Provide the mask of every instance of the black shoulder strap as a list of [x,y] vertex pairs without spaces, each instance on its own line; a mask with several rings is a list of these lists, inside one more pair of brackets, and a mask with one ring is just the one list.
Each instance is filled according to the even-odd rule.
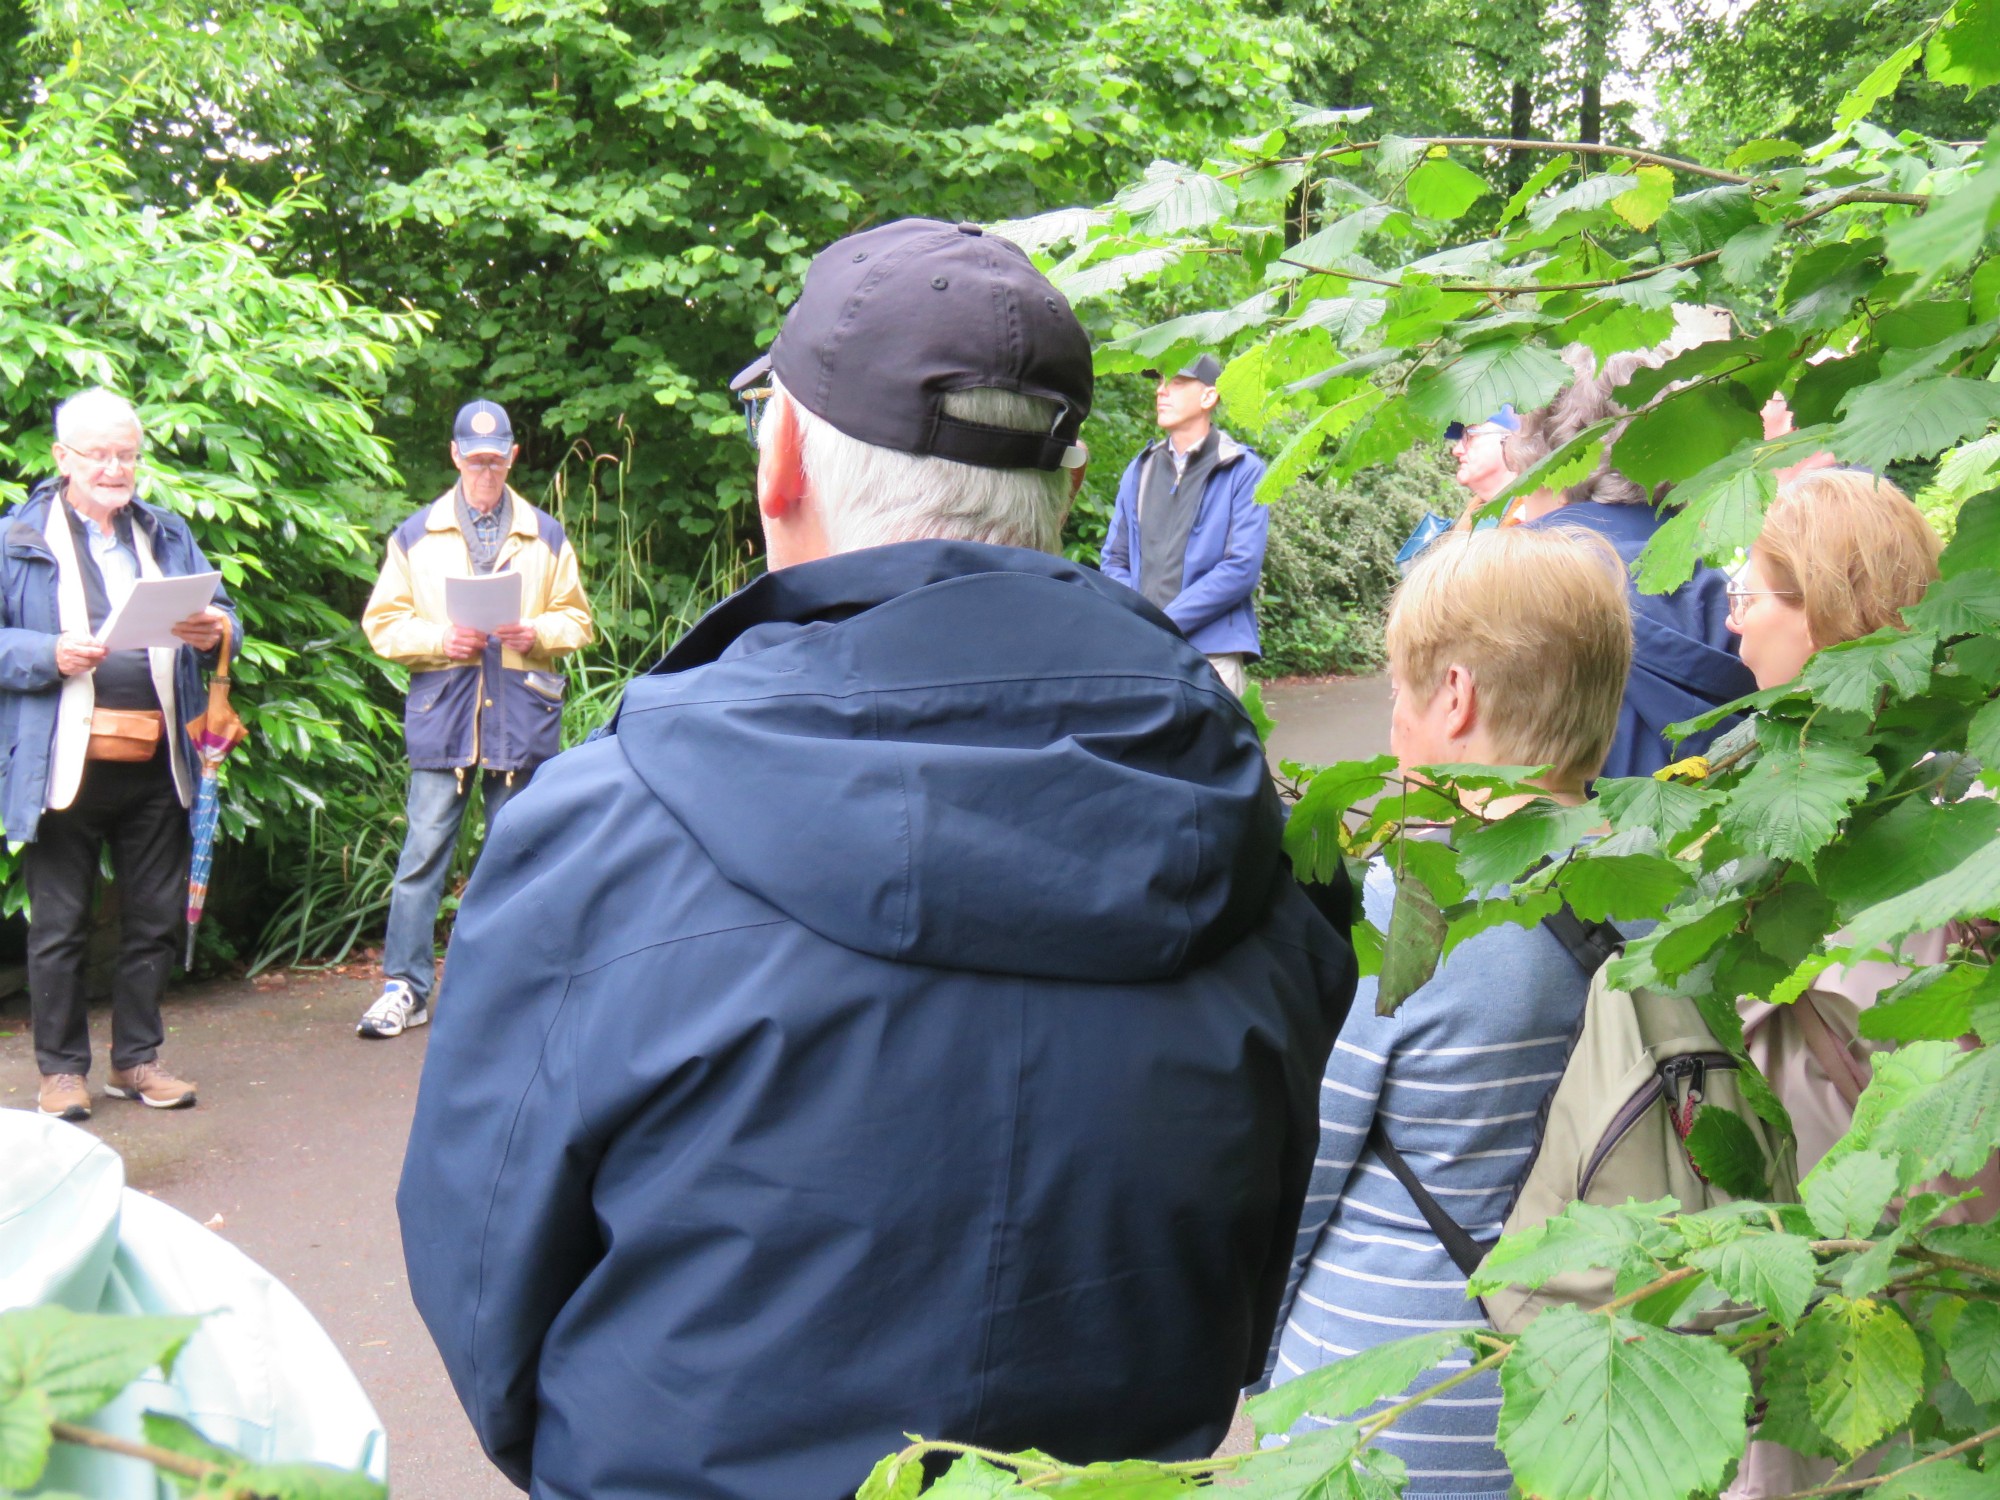
[[1585,922],[1565,903],[1558,911],[1542,919],[1542,926],[1557,938],[1588,978],[1593,978],[1603,965],[1622,951],[1624,938],[1610,922]]
[[1461,1271],[1470,1278],[1491,1245],[1478,1242],[1448,1214],[1418,1179],[1408,1163],[1390,1141],[1378,1115],[1368,1142],[1404,1188],[1444,1248]]

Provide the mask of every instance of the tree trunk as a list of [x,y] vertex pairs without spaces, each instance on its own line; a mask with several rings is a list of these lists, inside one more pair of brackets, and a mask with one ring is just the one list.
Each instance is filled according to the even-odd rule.
[[[1533,139],[1533,98],[1530,81],[1524,79],[1515,81],[1512,86],[1508,135],[1515,140]],[[1518,191],[1533,173],[1535,166],[1531,153],[1515,149],[1509,155],[1507,174],[1510,189]]]
[[1601,81],[1593,76],[1582,84],[1578,140],[1585,143],[1595,144],[1601,142]]

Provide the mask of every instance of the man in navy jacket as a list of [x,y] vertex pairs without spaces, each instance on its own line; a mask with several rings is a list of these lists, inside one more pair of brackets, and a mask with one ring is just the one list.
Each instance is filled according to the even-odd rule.
[[1240,697],[1247,685],[1245,662],[1261,655],[1253,604],[1266,548],[1268,512],[1254,497],[1265,468],[1260,458],[1213,424],[1221,364],[1205,353],[1172,377],[1146,371],[1156,382],[1156,418],[1165,435],[1143,449],[1123,473],[1100,561],[1104,574],[1138,591],[1164,612],[1208,660],[1227,686]]
[[1067,304],[1017,248],[972,226],[907,220],[849,237],[817,257],[771,353],[738,378],[766,397],[757,488],[771,571],[707,615],[625,698],[611,732],[555,759],[508,808],[465,895],[398,1200],[412,1291],[485,1448],[509,1478],[547,1500],[800,1500],[849,1494],[907,1433],[1083,1460],[1204,1455],[1227,1429],[1240,1385],[1260,1373],[1317,1139],[1317,1084],[1355,983],[1351,952],[1286,871],[1276,802],[1253,728],[1200,656],[1138,596],[1052,554],[1074,487],[1091,390],[1089,345]]

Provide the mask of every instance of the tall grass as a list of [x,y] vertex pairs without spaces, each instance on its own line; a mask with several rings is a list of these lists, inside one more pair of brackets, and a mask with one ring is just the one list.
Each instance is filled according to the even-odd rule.
[[[596,625],[596,640],[565,662],[569,685],[563,716],[563,744],[572,747],[611,718],[631,677],[649,669],[708,609],[753,578],[761,566],[729,520],[718,526],[691,572],[679,572],[656,559],[688,550],[686,538],[659,521],[637,523],[624,497],[634,446],[628,430],[621,453],[599,453],[580,441],[570,449],[541,498],[542,507],[562,522],[576,550]],[[321,787],[326,806],[312,811],[297,858],[271,874],[286,893],[262,931],[249,971],[253,975],[276,964],[311,968],[344,962],[361,944],[381,934],[405,827],[402,778],[392,785],[378,780]],[[484,833],[483,813],[464,826],[439,920],[448,924]]]

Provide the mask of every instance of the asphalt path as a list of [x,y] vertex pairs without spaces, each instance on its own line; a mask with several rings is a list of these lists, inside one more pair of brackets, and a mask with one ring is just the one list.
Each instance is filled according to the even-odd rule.
[[[192,1111],[160,1112],[104,1097],[86,1127],[124,1155],[128,1183],[209,1225],[285,1281],[326,1328],[358,1375],[388,1427],[391,1487],[400,1500],[500,1500],[520,1494],[487,1465],[409,1298],[393,1202],[429,1030],[380,1044],[357,1040],[353,1023],[380,987],[372,966],[181,987],[168,1000],[165,1062],[202,1085],[202,1104]],[[1277,724],[1269,745],[1273,758],[1313,763],[1368,757],[1387,747],[1388,694],[1382,678],[1274,685],[1264,695]],[[0,1005],[0,1106],[33,1108],[35,1075],[23,1000]],[[100,1084],[108,1038],[108,1013],[92,1014]]]

